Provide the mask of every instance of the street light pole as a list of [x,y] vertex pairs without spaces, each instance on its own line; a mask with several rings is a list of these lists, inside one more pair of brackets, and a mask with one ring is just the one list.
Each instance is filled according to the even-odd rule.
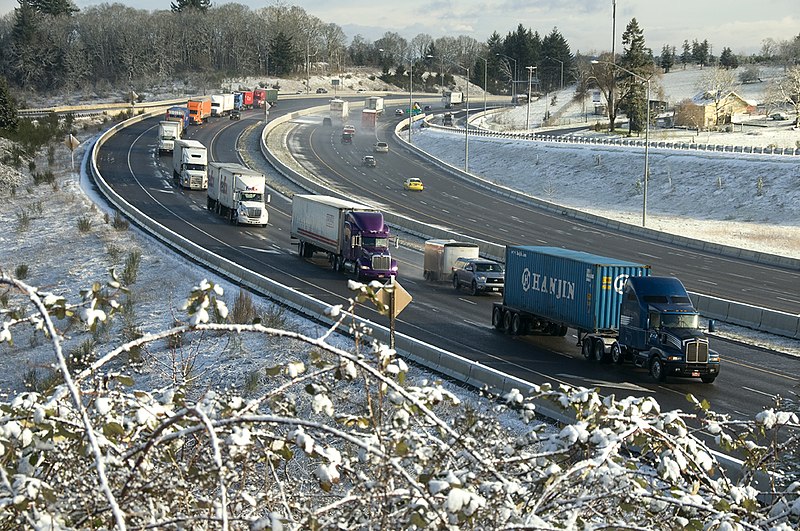
[[463,67],[466,71],[466,104],[465,127],[465,158],[464,169],[465,173],[468,173],[468,157],[469,153],[468,148],[469,144],[468,143],[469,117],[469,95],[470,73],[469,75],[470,69],[467,67]]
[[409,144],[412,144],[412,119],[413,97],[413,58],[410,59],[409,80],[409,99],[408,122],[408,138]]
[[487,94],[488,80],[487,76],[488,72],[488,59],[481,57],[485,64],[484,73],[484,120],[487,110]]
[[527,109],[526,120],[526,133],[529,129],[529,125],[531,97],[532,74],[536,67],[532,66],[526,66],[529,72],[528,95]]
[[554,60],[555,61],[559,62],[561,67],[560,84],[560,90],[564,91],[563,90],[564,86],[564,62],[558,59],[551,57],[547,56],[546,59]]
[[649,179],[649,141],[650,119],[651,80],[633,72],[617,64],[606,61],[593,60],[591,64],[608,64],[625,72],[637,79],[647,84],[645,108],[645,144],[643,190],[642,223],[642,227],[646,227],[647,211],[648,179]]

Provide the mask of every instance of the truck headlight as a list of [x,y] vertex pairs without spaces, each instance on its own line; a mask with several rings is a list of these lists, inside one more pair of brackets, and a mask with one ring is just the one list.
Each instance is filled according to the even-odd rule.
[[396,271],[398,270],[398,266],[396,265],[395,265],[391,267],[391,271]]
[[476,277],[479,282],[485,282],[487,278],[486,276],[480,275]]
[[365,270],[371,269],[369,265],[362,265],[361,264],[360,269]]
[[672,355],[674,356],[669,356],[667,357],[667,361],[674,362],[684,361],[682,356]]

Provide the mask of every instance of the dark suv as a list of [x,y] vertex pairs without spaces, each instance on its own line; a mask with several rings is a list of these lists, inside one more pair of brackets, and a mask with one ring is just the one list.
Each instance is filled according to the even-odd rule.
[[473,296],[483,292],[495,292],[502,293],[504,288],[504,268],[502,264],[487,259],[475,258],[458,258],[453,267],[453,273],[452,280],[454,288],[457,290],[462,286],[467,286]]

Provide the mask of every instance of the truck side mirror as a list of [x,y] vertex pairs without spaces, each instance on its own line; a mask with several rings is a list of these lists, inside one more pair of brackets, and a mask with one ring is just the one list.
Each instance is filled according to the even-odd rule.
[[271,201],[271,194],[266,194],[266,198],[265,203],[270,203]]
[[711,333],[715,333],[716,329],[716,322],[714,319],[710,319],[708,322],[708,332]]
[[233,201],[238,202],[240,199],[240,193],[237,191],[236,190],[233,194]]

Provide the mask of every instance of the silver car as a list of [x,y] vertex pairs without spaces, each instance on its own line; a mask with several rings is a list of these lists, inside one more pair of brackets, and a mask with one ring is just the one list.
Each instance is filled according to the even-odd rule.
[[487,259],[477,258],[458,258],[453,267],[453,273],[452,280],[454,288],[457,290],[462,286],[466,286],[472,295],[476,295],[485,292],[496,292],[502,294],[504,287],[504,268],[502,264]]

